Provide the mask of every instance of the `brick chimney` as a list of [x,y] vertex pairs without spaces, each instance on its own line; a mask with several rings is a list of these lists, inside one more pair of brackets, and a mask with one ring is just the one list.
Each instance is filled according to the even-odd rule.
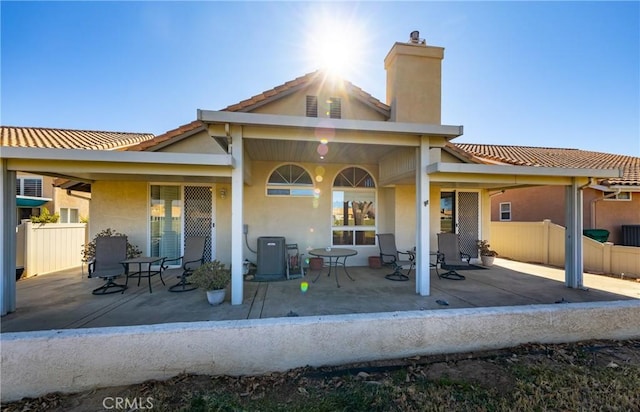
[[387,90],[387,103],[391,108],[391,121],[404,122],[413,122],[433,124],[441,124],[441,65],[444,54],[444,48],[427,45],[424,39],[419,39],[419,32],[413,31],[407,43],[396,42],[387,55],[384,61],[387,78],[386,84]]

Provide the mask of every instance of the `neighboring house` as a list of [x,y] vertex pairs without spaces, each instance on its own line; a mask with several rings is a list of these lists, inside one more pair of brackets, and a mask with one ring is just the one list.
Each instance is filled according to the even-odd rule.
[[[90,186],[75,182],[67,183],[67,180],[41,175],[37,175],[19,172],[16,179],[17,211],[17,222],[40,214],[43,208],[47,208],[51,214],[59,213],[61,223],[77,223],[83,218],[89,217]],[[45,128],[0,126],[0,147],[22,147],[64,149],[110,150],[122,150],[127,147],[152,138],[153,134],[76,130]]]
[[[501,146],[474,144],[454,144],[457,148],[461,149],[482,161],[497,164],[523,165],[541,167],[594,167],[619,168],[624,171],[621,178],[597,179],[590,180],[582,189],[583,199],[583,229],[604,229],[610,232],[608,241],[618,244],[625,244],[621,226],[640,226],[640,158],[636,157],[571,149],[512,146]],[[494,193],[491,199],[491,221],[540,221],[547,219],[564,227],[566,221],[565,212],[565,194],[562,187],[551,186],[549,187],[532,187],[506,190]]]
[[[320,71],[310,73],[219,111],[198,110],[195,121],[131,147],[122,152],[7,148],[1,156],[3,175],[13,179],[17,171],[50,174],[91,184],[90,237],[108,227],[127,234],[148,256],[180,256],[187,235],[204,235],[209,239],[206,256],[232,265],[231,303],[235,305],[243,302],[243,260],[256,258],[250,248],[262,236],[285,236],[287,243],[297,243],[301,250],[330,246],[354,248],[358,253],[346,263],[365,266],[368,256],[379,254],[375,234],[394,233],[399,250],[417,247],[416,294],[430,295],[429,272],[430,251],[437,249],[437,232],[451,231],[459,232],[463,250],[477,257],[476,239],[489,239],[491,194],[497,190],[530,186],[559,186],[566,192],[570,222],[580,222],[581,206],[580,188],[592,179],[617,178],[620,171],[597,165],[586,167],[557,165],[546,167],[487,164],[448,142],[462,134],[462,126],[441,125],[441,65],[445,49],[416,41],[394,43],[384,62],[387,73],[387,95],[385,104],[351,83]],[[577,223],[567,227],[566,286],[582,287],[582,242],[574,242],[583,228]],[[5,281],[3,313],[14,309],[15,293]],[[14,270],[9,253],[3,253],[3,278]],[[0,225],[5,239],[10,238],[11,228]],[[11,245],[6,241],[1,248],[10,253]],[[245,224],[249,229],[245,244]]]

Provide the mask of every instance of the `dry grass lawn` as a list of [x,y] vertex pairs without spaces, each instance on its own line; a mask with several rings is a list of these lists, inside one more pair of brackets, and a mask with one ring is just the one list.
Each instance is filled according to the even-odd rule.
[[389,361],[321,368],[302,368],[283,373],[242,377],[181,375],[165,381],[151,381],[131,386],[106,388],[75,394],[54,394],[2,405],[2,411],[88,411],[107,410],[200,411],[546,411],[640,411],[640,340],[621,341],[592,341],[569,344],[530,344],[510,349],[473,353],[419,357]]

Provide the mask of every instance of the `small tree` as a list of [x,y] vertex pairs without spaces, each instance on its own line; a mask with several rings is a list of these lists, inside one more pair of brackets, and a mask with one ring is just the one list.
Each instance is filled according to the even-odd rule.
[[127,240],[127,259],[132,258],[140,256],[142,252],[136,245],[132,245],[128,240],[128,236],[117,232],[110,228],[108,228],[103,230],[97,234],[92,241],[85,245],[83,245],[83,249],[81,253],[83,262],[89,262],[94,259],[95,255],[96,242],[96,238],[100,237],[117,236],[124,236]]
[[43,207],[40,215],[38,216],[31,216],[30,219],[32,223],[38,223],[42,224],[51,223],[57,223],[60,217],[58,213],[51,215],[49,211],[46,207]]

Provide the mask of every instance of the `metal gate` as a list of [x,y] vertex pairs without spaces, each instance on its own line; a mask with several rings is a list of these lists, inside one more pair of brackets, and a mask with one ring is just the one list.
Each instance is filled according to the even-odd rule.
[[478,240],[479,232],[479,192],[458,192],[457,195],[457,232],[460,238],[460,247],[461,251],[468,254],[473,258],[478,258],[478,250],[476,242]]
[[215,224],[213,221],[214,212],[213,208],[212,195],[215,191],[215,187],[207,186],[184,186],[184,239],[190,236],[203,236],[206,238],[205,249],[205,262],[208,262],[215,258],[215,243],[214,228]]

